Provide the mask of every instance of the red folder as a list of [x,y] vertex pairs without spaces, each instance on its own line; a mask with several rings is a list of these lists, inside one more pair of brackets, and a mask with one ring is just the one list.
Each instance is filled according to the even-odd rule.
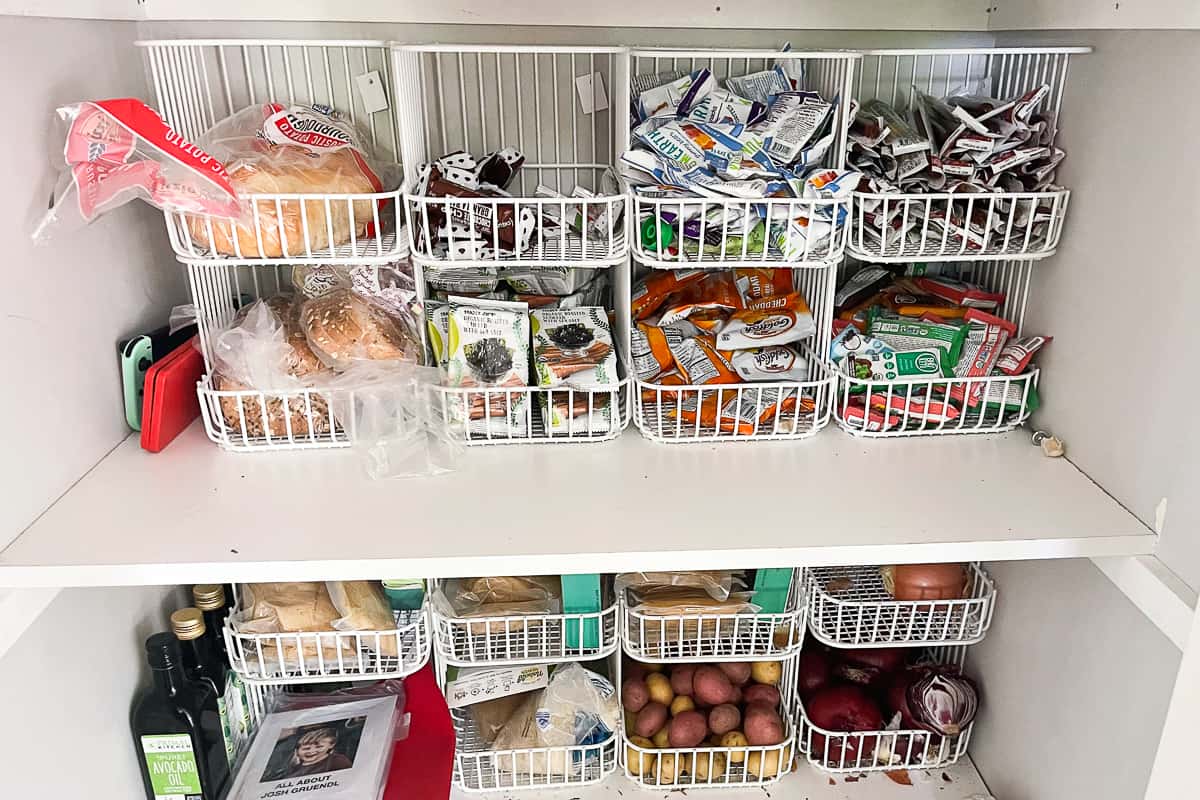
[[410,715],[410,727],[408,737],[396,744],[383,800],[444,800],[450,793],[455,747],[455,732],[444,696],[437,684],[431,664],[405,679],[406,710]]

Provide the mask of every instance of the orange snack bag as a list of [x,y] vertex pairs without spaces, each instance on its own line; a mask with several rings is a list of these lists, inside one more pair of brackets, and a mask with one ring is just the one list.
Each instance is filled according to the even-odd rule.
[[[802,413],[811,413],[816,405],[811,397],[804,397],[797,401],[797,395],[794,389],[781,390],[768,387],[761,389],[749,389],[742,392],[740,398],[736,390],[732,390],[719,397],[719,392],[711,392],[700,402],[699,417],[700,425],[709,428],[719,428],[722,432],[746,435],[764,431],[781,432],[790,428],[793,424],[798,402]],[[697,418],[697,403],[694,393],[677,405],[665,409],[667,416],[695,426]]]
[[792,270],[784,269],[745,268],[733,270],[737,288],[744,302],[748,302],[768,297],[790,294],[794,291]]
[[703,270],[656,270],[633,287],[631,305],[632,316],[636,320],[645,319],[655,312],[672,293],[704,279],[709,273]]
[[[640,393],[644,402],[656,403],[662,400],[674,401],[678,393],[673,390],[666,390],[660,391],[650,388],[643,388]],[[686,381],[677,370],[673,370],[655,379],[654,384],[658,386],[681,386],[686,385]]]
[[[687,318],[703,330],[713,330],[721,326],[715,322],[723,322],[724,314],[742,307],[742,299],[732,275],[728,273],[710,273],[701,280],[691,284],[665,302],[659,324],[664,326]],[[698,316],[711,324],[701,324],[696,321]]]
[[632,360],[635,373],[640,380],[650,380],[672,367],[674,360],[671,348],[671,341],[677,344],[683,340],[683,334],[675,328],[665,328],[638,322],[631,332],[632,344]]
[[712,335],[702,335],[691,338],[687,338],[676,344],[670,346],[676,367],[689,385],[721,384],[740,383],[741,379],[725,357],[718,352]]

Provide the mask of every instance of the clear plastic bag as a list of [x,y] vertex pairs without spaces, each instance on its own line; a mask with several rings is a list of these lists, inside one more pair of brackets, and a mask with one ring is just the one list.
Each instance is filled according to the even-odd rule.
[[519,631],[540,626],[537,616],[561,613],[561,587],[557,578],[546,576],[511,576],[486,578],[454,579],[443,582],[431,596],[435,610],[443,616],[454,619],[471,619],[513,617],[509,622],[476,622],[468,626],[471,635],[485,635]]
[[640,572],[620,573],[615,577],[614,588],[619,595],[625,588],[636,592],[655,587],[667,586],[702,589],[712,598],[719,601],[727,599],[735,586],[745,586],[742,578],[729,571],[715,570],[707,571],[695,570],[696,571],[654,572]]
[[[358,195],[379,193],[397,177],[388,173],[367,144],[370,139],[331,108],[265,104],[248,107],[215,124],[197,143],[225,166],[230,182],[239,195],[273,194]],[[296,199],[254,201],[251,220],[235,224],[201,218],[188,218],[189,231],[197,246],[223,254],[247,257],[275,258],[318,251],[381,233],[377,224],[377,201],[370,198],[325,200],[317,197],[303,201]]]
[[295,670],[302,661],[306,668],[317,669],[321,663],[336,663],[339,657],[356,658],[356,653],[349,640],[334,634],[333,622],[341,616],[331,599],[324,582],[247,583],[241,586],[239,608],[229,619],[235,632],[248,635],[303,633],[315,634],[303,637],[281,636],[277,639],[263,640],[260,654],[247,653],[247,658],[261,657],[265,666],[271,670],[280,669]]
[[113,209],[137,198],[163,210],[237,218],[245,213],[230,178],[220,161],[185,139],[166,124],[158,114],[137,99],[123,98],[74,103],[57,108],[57,115],[69,125],[63,152],[65,168],[59,175],[48,211],[34,229],[33,239],[43,241],[51,230],[61,227],[81,227]]
[[269,709],[271,713],[326,707],[332,705],[360,700],[395,696],[397,713],[393,737],[395,741],[401,741],[407,738],[410,728],[410,715],[404,712],[406,697],[403,679],[389,679],[375,682],[353,684],[347,687],[326,692],[314,691],[306,691],[302,693],[283,691],[274,696]]
[[329,581],[326,585],[333,605],[342,616],[332,621],[333,628],[340,631],[370,631],[383,632],[387,635],[375,636],[365,635],[360,638],[362,645],[385,656],[394,658],[399,656],[395,619],[383,591],[382,585],[374,581]]
[[401,361],[356,361],[345,371],[324,382],[322,389],[327,395],[335,417],[344,424],[370,478],[410,477],[441,474],[456,469],[464,448],[461,432],[456,435],[456,426],[447,424],[441,395],[430,390],[441,379],[438,369]]
[[345,370],[361,361],[405,361],[420,363],[422,350],[411,313],[396,314],[390,309],[350,288],[336,288],[318,297],[305,301],[300,311],[300,318],[309,346],[321,362],[334,369]]

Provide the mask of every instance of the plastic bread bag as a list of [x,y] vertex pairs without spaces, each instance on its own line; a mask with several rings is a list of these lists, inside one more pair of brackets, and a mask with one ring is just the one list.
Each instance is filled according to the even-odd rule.
[[440,370],[406,361],[365,361],[356,361],[345,370],[323,382],[321,387],[336,418],[342,422],[368,476],[374,479],[436,475],[455,470],[462,455],[464,434],[460,426],[455,425],[441,395],[432,389],[440,380]]
[[155,111],[133,97],[75,103],[57,108],[57,114],[68,126],[63,152],[63,164],[48,209],[32,233],[35,240],[44,240],[52,229],[81,227],[99,216],[136,198],[163,210],[235,218],[245,214],[231,179],[220,161],[169,127]]
[[561,590],[556,577],[502,577],[497,578],[454,579],[444,582],[431,595],[431,602],[436,612],[451,619],[480,619],[467,626],[470,635],[485,635],[520,631],[540,625],[536,616],[561,613]]
[[727,600],[734,588],[744,586],[744,580],[733,572],[717,570],[707,571],[696,570],[692,571],[629,572],[617,574],[614,580],[614,590],[618,595],[627,588],[636,592],[662,587],[675,587],[701,589],[713,599],[721,601]]
[[317,669],[322,664],[352,663],[359,665],[359,656],[351,641],[335,632],[332,622],[340,616],[332,602],[324,582],[247,583],[239,587],[239,604],[229,619],[234,632],[247,635],[282,634],[278,636],[262,637],[253,642],[234,638],[245,649],[244,658],[250,663],[265,670],[298,669],[302,661],[305,669]]
[[312,350],[323,363],[336,370],[344,370],[359,362],[385,361],[419,363],[423,356],[415,316],[406,310],[398,313],[396,309],[348,288],[339,288],[304,303],[300,313],[300,321]]
[[263,258],[298,257],[383,233],[378,201],[370,198],[325,200],[321,195],[361,195],[381,192],[396,181],[375,157],[367,135],[333,109],[317,105],[306,107],[269,103],[247,107],[213,125],[197,143],[225,166],[230,183],[240,196],[267,194],[318,194],[312,199],[264,199],[253,202],[252,218],[238,224],[196,217],[187,218],[189,233],[197,247],[224,255]]
[[368,265],[297,265],[292,268],[291,278],[294,290],[305,298],[312,299],[324,296],[338,289],[352,289],[359,294],[387,308],[398,318],[415,320],[417,316],[417,293],[411,263],[406,259],[394,263],[376,266]]
[[561,596],[561,584],[558,576],[489,576],[474,578],[464,578],[446,582],[445,586],[452,592],[454,607],[465,611],[483,604],[559,600]]
[[587,759],[600,756],[599,748],[582,751],[561,749],[578,746],[598,745],[610,739],[618,728],[622,718],[614,687],[607,679],[573,662],[556,668],[547,687],[540,692],[529,694],[500,731],[492,745],[492,749],[525,751],[497,756],[500,770],[522,774],[576,775],[583,772]]
[[326,586],[334,606],[342,616],[332,622],[334,629],[345,632],[365,631],[358,639],[361,646],[391,658],[398,657],[398,636],[394,616],[380,583],[372,581],[327,581]]

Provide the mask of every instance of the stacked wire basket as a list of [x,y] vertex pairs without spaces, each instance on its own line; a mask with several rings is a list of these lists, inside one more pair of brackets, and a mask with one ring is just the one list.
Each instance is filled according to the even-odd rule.
[[[911,109],[917,89],[940,97],[962,86],[981,87],[995,97],[1010,97],[1039,85],[1050,86],[1041,110],[1056,128],[1065,92],[1069,59],[1082,48],[801,52],[470,45],[392,45],[379,41],[181,40],[141,42],[165,120],[190,139],[244,106],[268,101],[329,105],[369,132],[374,149],[404,175],[404,184],[366,195],[254,195],[256,241],[220,243],[215,220],[166,214],[171,247],[187,269],[209,373],[198,386],[205,429],[212,440],[229,449],[246,451],[345,446],[352,440],[355,420],[335,418],[325,393],[311,389],[276,390],[218,385],[212,378],[211,338],[248,303],[289,288],[295,265],[337,265],[373,269],[410,261],[421,302],[433,297],[426,276],[441,269],[551,266],[604,271],[621,374],[615,384],[597,389],[431,387],[448,424],[476,407],[524,408],[527,424],[456,433],[472,444],[599,442],[618,437],[631,420],[646,439],[667,443],[808,439],[832,421],[851,435],[895,437],[1009,431],[1030,418],[1039,376],[1036,366],[1019,375],[887,383],[862,380],[835,370],[828,358],[836,286],[861,263],[945,262],[941,273],[1005,293],[998,314],[1022,331],[1034,263],[1055,253],[1067,210],[1069,191],[954,195],[853,192],[849,200],[694,198],[687,205],[748,212],[758,204],[797,218],[821,213],[846,222],[786,260],[774,249],[705,248],[671,256],[636,235],[639,220],[682,209],[683,201],[643,196],[614,177],[619,154],[630,145],[629,104],[633,77],[708,67],[719,80],[785,64],[823,97],[885,100],[901,111]],[[630,302],[635,280],[655,270],[693,268],[726,270],[744,267],[785,269],[811,309],[818,333],[801,347],[810,373],[804,381],[670,387],[631,375]],[[527,160],[504,200],[420,195],[419,166],[456,150],[481,155],[509,146],[521,149]],[[430,216],[453,210],[470,219],[495,213],[500,201],[516,210],[530,208],[539,228],[534,247],[510,254],[497,247],[465,258],[430,237]],[[980,390],[1013,400],[996,409],[940,422],[907,413],[886,431],[872,428],[865,415],[846,414],[852,397],[883,396],[884,407],[906,407],[913,396]],[[297,204],[316,227],[347,216],[373,234],[319,250],[306,233],[272,246],[263,240],[257,215],[279,215],[284,204]],[[789,392],[806,399],[793,410],[759,418],[751,428],[681,414],[683,407],[763,406],[768,395]],[[988,219],[986,241],[968,250],[965,238],[930,235],[928,220],[962,203]],[[881,208],[900,219],[925,219],[918,242],[870,236],[866,210]],[[564,227],[546,233],[542,220],[601,212],[624,221],[600,238],[580,236]],[[584,413],[564,430],[548,430],[534,401],[543,395],[570,408],[607,409],[605,414]],[[838,140],[821,162],[836,169],[846,166],[850,103],[839,102],[834,123]],[[368,110],[359,90],[363,76],[377,77],[388,103],[385,109]],[[1014,219],[1035,208],[1049,217],[1039,235],[1014,234]],[[584,197],[566,196],[576,187],[587,190]]]

